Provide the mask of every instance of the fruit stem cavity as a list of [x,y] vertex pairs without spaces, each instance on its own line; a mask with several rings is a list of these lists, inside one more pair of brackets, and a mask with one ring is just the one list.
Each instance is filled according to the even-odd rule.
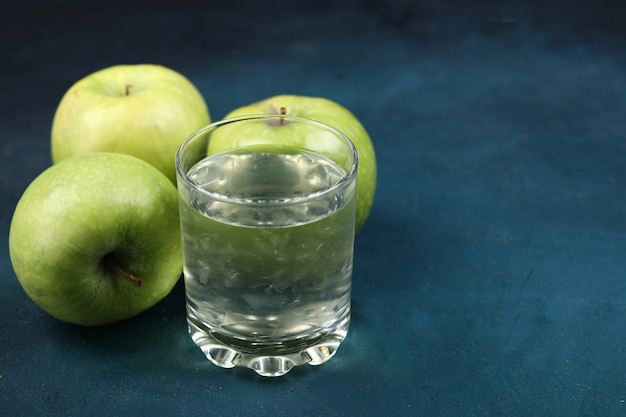
[[124,87],[125,91],[125,96],[129,96],[130,94],[130,90],[133,86],[134,85],[130,83],[126,83]]
[[117,262],[113,254],[109,254],[105,256],[104,260],[106,264],[113,268],[116,274],[121,278],[130,282],[138,287],[142,287],[142,281],[141,279],[130,274],[123,269]]

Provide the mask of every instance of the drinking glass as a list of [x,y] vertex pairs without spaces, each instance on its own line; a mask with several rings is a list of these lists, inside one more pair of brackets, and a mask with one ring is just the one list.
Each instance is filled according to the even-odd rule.
[[181,144],[176,156],[177,180],[179,195],[188,327],[191,337],[211,362],[224,368],[247,367],[264,376],[279,376],[302,364],[319,365],[333,357],[347,334],[350,320],[350,300],[354,241],[357,170],[357,153],[351,141],[337,129],[313,120],[285,115],[252,115],[215,122],[195,132]]

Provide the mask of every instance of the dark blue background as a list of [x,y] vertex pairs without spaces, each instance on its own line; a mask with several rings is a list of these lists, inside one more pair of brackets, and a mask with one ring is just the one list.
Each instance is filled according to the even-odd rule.
[[[200,416],[626,416],[626,25],[626,3],[619,1],[366,1],[243,2],[190,0],[129,2],[113,1],[29,0],[0,10],[0,416]],[[247,370],[225,370],[212,366],[186,335],[183,283],[154,308],[135,319],[107,327],[90,329],[67,325],[50,318],[29,300],[16,280],[8,257],[7,237],[14,207],[27,185],[50,164],[49,132],[54,111],[63,93],[79,78],[111,64],[145,62],[163,64],[184,73],[203,92],[215,120],[239,106],[280,93],[324,96],[351,109],[371,134],[378,155],[379,181],[373,212],[356,241],[352,329],[335,358],[324,366],[298,368],[282,379],[264,379]]]

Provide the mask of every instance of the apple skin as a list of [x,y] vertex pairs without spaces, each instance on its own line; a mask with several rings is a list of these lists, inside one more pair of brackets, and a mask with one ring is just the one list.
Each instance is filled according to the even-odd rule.
[[174,160],[177,148],[188,135],[211,121],[208,108],[202,95],[190,81],[178,72],[162,66],[149,64],[119,65],[105,68],[86,76],[72,85],[62,98],[56,110],[53,120],[51,134],[52,162],[57,163],[72,156],[92,152],[114,152],[133,155],[150,163],[162,172],[175,184],[176,178]]
[[[47,169],[31,182],[17,204],[12,219],[9,234],[10,259],[19,282],[29,297],[46,312],[62,321],[87,326],[103,325],[130,318],[150,308],[169,293],[182,274],[182,259],[177,190],[165,175],[146,162],[128,155],[96,152],[68,159]],[[141,286],[125,278],[123,274],[141,280]]]
[[[354,143],[359,157],[355,231],[358,232],[363,226],[370,212],[375,193],[377,180],[377,168],[375,152],[370,136],[357,118],[345,107],[329,99],[318,97],[295,95],[278,95],[236,109],[228,113],[223,119],[255,114],[282,114],[301,117],[319,121],[337,129],[347,136]],[[288,145],[296,145],[288,134],[282,133],[284,137],[284,143]],[[277,131],[281,126],[276,127],[265,125],[266,132],[258,132],[262,134],[270,134],[273,129]]]

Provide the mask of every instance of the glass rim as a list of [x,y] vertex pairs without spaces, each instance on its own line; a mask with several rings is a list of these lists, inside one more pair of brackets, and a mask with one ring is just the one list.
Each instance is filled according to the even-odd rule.
[[[194,131],[179,145],[175,157],[175,165],[177,176],[183,179],[186,184],[197,192],[211,198],[225,203],[252,206],[274,206],[295,204],[314,199],[334,191],[342,187],[352,179],[358,173],[358,152],[355,145],[348,136],[341,131],[323,122],[313,119],[299,116],[276,114],[251,114],[247,115],[227,118],[212,122]],[[325,188],[309,194],[286,199],[257,201],[250,199],[229,196],[212,191],[207,190],[190,180],[187,173],[182,169],[181,156],[185,147],[195,138],[210,130],[226,125],[242,121],[269,119],[287,120],[315,125],[332,133],[339,138],[347,145],[352,157],[352,162],[349,170],[345,171],[340,180]],[[298,149],[306,149],[301,147]]]

